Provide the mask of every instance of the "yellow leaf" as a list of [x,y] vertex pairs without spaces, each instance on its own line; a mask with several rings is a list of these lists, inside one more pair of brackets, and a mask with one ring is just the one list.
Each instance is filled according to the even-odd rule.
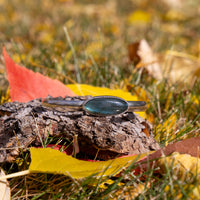
[[26,54],[20,54],[20,55],[16,53],[17,54],[14,54],[12,55],[13,59],[16,63],[20,63],[23,59],[24,61],[26,57]]
[[192,191],[193,192],[193,196],[197,199],[200,199],[200,185],[199,185],[195,187],[194,187]]
[[114,200],[121,199],[128,200],[135,199],[138,195],[144,193],[149,187],[150,189],[150,183],[147,183],[146,185],[143,183],[134,183],[134,187],[130,186],[127,187],[127,186],[123,188],[118,190],[119,191],[116,191]]
[[[176,198],[174,199],[184,199],[183,194],[183,190],[188,191],[187,193],[187,197],[188,196],[190,200],[195,200],[200,199],[200,185],[194,186],[196,185],[191,184],[189,185],[187,184],[183,186],[181,185],[182,186],[175,184],[177,185],[173,185],[173,191],[174,195],[176,192]],[[168,185],[164,188],[166,194],[168,192],[171,194],[170,186]]]
[[1,97],[1,99],[0,103],[2,104],[8,102],[10,102],[11,101],[10,96],[9,89],[7,89],[5,95]]
[[[90,95],[94,96],[107,95],[120,97],[128,101],[137,101],[139,100],[137,96],[136,95],[132,95],[128,92],[122,91],[124,90],[116,89],[112,89],[114,90],[107,88],[101,87],[97,87],[84,84],[70,84],[66,86],[68,87],[76,94],[82,96]],[[135,112],[141,116],[141,117],[146,118],[146,113],[144,112]]]
[[200,62],[198,58],[194,56],[170,50],[171,51],[167,51],[165,57],[163,61],[162,68],[163,73],[164,71],[164,77],[169,79],[172,83],[188,83],[189,85],[193,85],[196,79],[200,77],[200,72],[199,74],[200,68]]
[[115,160],[103,161],[98,161],[96,162],[79,160],[70,156],[67,155],[57,150],[56,150],[49,148],[32,148],[30,149],[31,155],[31,161],[32,159],[29,169],[30,173],[46,173],[63,174],[78,179],[87,177],[94,174],[101,176],[114,175],[118,173],[123,169],[128,166],[134,161],[136,161],[146,156],[146,154],[136,155],[123,157],[114,159]]
[[174,152],[173,154],[167,157],[164,157],[158,160],[158,166],[160,166],[162,172],[166,173],[166,167],[171,168],[172,166],[173,170],[172,169],[173,173],[177,175],[178,177],[183,179],[188,176],[194,176],[198,175],[200,179],[200,161],[198,157],[192,157],[191,155],[187,154],[181,154],[177,152]]
[[200,103],[200,97],[198,96],[194,96],[193,94],[191,97],[191,102],[195,102],[194,103],[199,105]]
[[[99,188],[106,189],[107,189],[109,185],[111,185],[115,183],[115,180],[109,179],[104,181],[99,185]],[[120,182],[116,185],[121,186],[125,185],[124,184],[123,182]],[[96,185],[95,183],[94,186]]]
[[182,21],[186,19],[186,17],[185,17],[183,12],[181,12],[175,9],[172,9],[170,10],[166,13],[165,18],[170,21]]
[[[191,86],[193,86],[196,80],[196,78],[200,78],[200,62],[199,58],[194,56],[179,52],[173,51],[172,50],[168,51],[163,55],[159,56],[153,52],[147,41],[143,39],[143,40],[140,41],[138,46],[136,50],[137,50],[137,56],[139,56],[140,61],[136,66],[137,68],[142,67],[144,67],[148,72],[153,77],[158,80],[163,80],[163,78],[168,79],[170,83],[186,83]],[[169,27],[170,31],[176,31],[171,27]],[[180,31],[180,27],[176,30]],[[178,84],[181,86],[182,88],[182,84]],[[134,56],[133,52],[131,55]],[[132,49],[130,52],[133,51]]]
[[149,13],[147,12],[145,12],[141,10],[136,10],[138,11],[135,11],[128,16],[128,23],[131,24],[138,24],[136,23],[140,24],[138,23],[142,24],[140,23],[144,24],[149,23],[151,21],[151,17]]
[[39,39],[39,41],[45,44],[49,44],[53,39],[53,33],[48,31],[45,31],[41,32],[38,39]]
[[71,84],[67,85],[72,91],[78,95],[83,96],[90,95],[95,96],[104,95],[108,95],[120,97],[125,99],[126,100],[138,100],[138,98],[137,96],[133,96],[129,93],[119,89],[113,89],[113,90],[108,88],[102,87],[97,87],[84,84]]

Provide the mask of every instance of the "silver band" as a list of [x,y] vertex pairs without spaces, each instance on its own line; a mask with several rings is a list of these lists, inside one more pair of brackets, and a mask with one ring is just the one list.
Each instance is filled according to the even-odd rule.
[[147,106],[146,108],[146,102],[144,101],[127,101],[128,105],[128,110],[131,111],[142,111],[146,110]]

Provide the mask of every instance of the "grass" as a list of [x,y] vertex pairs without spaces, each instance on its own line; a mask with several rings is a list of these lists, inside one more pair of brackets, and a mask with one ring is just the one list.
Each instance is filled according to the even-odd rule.
[[[134,1],[130,0],[124,1],[102,1],[62,0],[36,1],[20,0],[1,0],[0,5],[0,48],[4,45],[14,61],[50,77],[58,79],[66,84],[77,82],[104,87],[126,89],[133,94],[140,88],[144,89],[149,101],[148,116],[153,118],[154,134],[161,147],[168,143],[195,136],[199,136],[199,117],[200,109],[199,104],[195,103],[194,99],[199,100],[200,86],[198,77],[192,86],[187,83],[172,83],[167,79],[158,82],[145,71],[141,72],[129,61],[127,48],[128,44],[146,38],[154,52],[162,54],[167,50],[171,49],[199,57],[200,53],[199,46],[199,0],[184,1],[179,9],[165,4],[161,1]],[[38,174],[32,174],[24,177],[20,177],[10,180],[10,186],[12,190],[12,199],[110,199],[114,198],[119,199],[133,198],[132,194],[137,194],[134,190],[142,187],[141,192],[134,197],[138,199],[189,199],[194,197],[194,188],[199,185],[199,180],[194,177],[183,181],[169,168],[167,174],[157,175],[151,168],[143,174],[133,175],[134,164],[132,168],[128,169],[118,178],[108,177],[115,180],[105,188],[98,187],[103,180],[99,180],[99,184],[95,186],[91,185],[95,180],[92,176],[80,181],[62,175]],[[4,164],[0,165],[8,173],[24,170],[28,168],[29,160],[27,155],[20,155],[21,163]],[[0,70],[1,102],[7,102],[6,93],[9,84],[6,79],[3,57],[0,56]],[[175,115],[176,130],[170,127],[167,134],[165,124],[172,115]],[[143,11],[142,19],[138,21],[131,17],[134,11]]]

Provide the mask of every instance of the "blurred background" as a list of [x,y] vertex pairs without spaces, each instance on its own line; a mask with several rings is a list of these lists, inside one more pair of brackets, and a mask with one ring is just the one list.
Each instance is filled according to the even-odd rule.
[[[72,83],[77,80],[74,70],[74,64],[77,60],[81,73],[81,83],[85,83],[102,86],[111,86],[117,84],[132,72],[133,65],[130,65],[128,57],[128,44],[145,39],[155,53],[161,54],[167,50],[172,49],[176,51],[187,53],[199,58],[200,54],[200,0],[156,0],[152,1],[144,0],[128,0],[124,1],[118,0],[54,0],[43,1],[37,0],[32,1],[28,0],[0,0],[0,52],[2,52],[3,44],[15,62],[54,78],[56,78],[66,83]],[[0,57],[0,85],[2,89],[7,87],[5,76],[5,70],[3,58],[1,53]],[[70,47],[69,39],[73,45]],[[74,58],[73,49],[76,54]]]

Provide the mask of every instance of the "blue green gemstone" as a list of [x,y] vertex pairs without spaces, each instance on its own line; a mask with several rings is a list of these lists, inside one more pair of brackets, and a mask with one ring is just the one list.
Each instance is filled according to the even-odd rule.
[[116,97],[107,97],[103,96],[105,97],[94,97],[93,99],[89,100],[84,104],[84,108],[88,113],[96,115],[104,116],[120,114],[124,112],[128,109],[128,103],[124,100],[120,98]]

